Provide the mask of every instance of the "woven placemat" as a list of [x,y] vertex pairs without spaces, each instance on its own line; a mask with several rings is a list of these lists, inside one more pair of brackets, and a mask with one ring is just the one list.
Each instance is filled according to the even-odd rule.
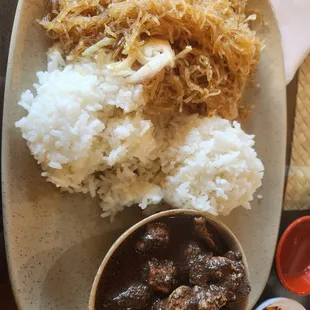
[[299,69],[298,86],[295,117],[294,124],[294,131],[292,145],[290,166],[288,176],[284,204],[284,210],[301,210],[310,209],[310,54]]

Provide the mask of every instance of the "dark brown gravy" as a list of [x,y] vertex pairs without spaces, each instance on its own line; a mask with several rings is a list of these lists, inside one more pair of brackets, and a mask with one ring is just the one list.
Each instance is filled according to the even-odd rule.
[[[127,238],[114,253],[106,266],[98,285],[95,301],[95,310],[108,309],[120,309],[116,307],[107,306],[107,301],[120,293],[134,283],[141,283],[141,270],[148,260],[154,257],[158,259],[168,259],[174,261],[178,267],[184,265],[184,256],[181,248],[191,241],[201,242],[194,233],[193,228],[193,216],[181,215],[179,216],[171,216],[162,218],[156,221],[166,224],[169,229],[170,240],[168,248],[157,250],[155,252],[143,254],[137,252],[135,248],[135,244],[145,232],[147,226],[144,226]],[[212,225],[206,223],[206,226],[213,236],[215,242],[221,249],[219,253],[213,253],[216,255],[222,255],[229,250],[227,244]],[[168,296],[154,291],[153,298],[162,298]],[[184,279],[180,284],[188,285],[188,279]],[[141,309],[150,309],[152,305],[149,305]],[[205,244],[202,246],[207,249]]]

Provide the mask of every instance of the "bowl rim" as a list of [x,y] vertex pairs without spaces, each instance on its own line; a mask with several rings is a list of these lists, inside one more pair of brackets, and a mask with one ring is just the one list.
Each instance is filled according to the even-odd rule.
[[[95,304],[98,285],[104,270],[107,264],[114,253],[119,247],[130,235],[143,226],[153,221],[163,217],[175,215],[181,215],[202,216],[212,225],[216,228],[221,230],[221,235],[223,232],[227,235],[222,237],[227,241],[229,241],[234,244],[235,248],[242,254],[242,258],[245,268],[245,273],[248,280],[250,283],[249,270],[247,260],[245,254],[241,245],[239,241],[233,232],[222,222],[218,219],[208,213],[200,211],[188,209],[173,209],[160,212],[147,217],[138,222],[125,231],[113,244],[109,249],[102,261],[99,267],[93,282],[92,285],[89,299],[88,308],[90,310],[95,310]],[[243,309],[247,309],[249,299],[248,295],[243,302]]]
[[306,222],[310,222],[310,216],[302,216],[297,219],[290,224],[285,230],[281,237],[276,250],[276,266],[277,274],[282,284],[286,289],[295,294],[301,296],[306,296],[310,294],[310,292],[304,292],[298,291],[296,290],[287,283],[283,274],[281,266],[280,257],[281,252],[284,244],[288,236],[295,227],[301,223]]

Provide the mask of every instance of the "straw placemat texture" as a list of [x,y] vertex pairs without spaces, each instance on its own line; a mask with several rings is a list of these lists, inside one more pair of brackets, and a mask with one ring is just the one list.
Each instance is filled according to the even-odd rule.
[[294,124],[294,130],[291,154],[290,166],[288,176],[285,196],[284,209],[287,210],[301,210],[310,209],[310,54],[299,69],[298,86],[295,117]]

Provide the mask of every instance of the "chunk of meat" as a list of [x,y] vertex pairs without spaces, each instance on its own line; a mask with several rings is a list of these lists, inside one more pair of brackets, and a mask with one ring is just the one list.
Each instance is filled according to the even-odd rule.
[[135,309],[141,309],[148,305],[151,295],[151,294],[150,290],[148,286],[144,284],[137,284],[131,286],[117,296],[113,298],[110,307],[116,309],[128,309],[126,308]]
[[186,270],[188,274],[189,280],[190,283],[196,285],[206,285],[209,279],[209,275],[205,272],[205,268],[204,266],[207,260],[209,260],[213,255],[212,253],[208,253],[196,242],[191,242],[186,245],[184,252],[184,256],[186,264]]
[[168,301],[165,310],[193,310],[197,309],[197,302],[194,296],[194,299],[192,295],[192,290],[190,287],[184,286],[180,286],[172,292],[170,296],[168,297]]
[[244,265],[242,261],[234,261],[230,260],[231,267],[231,272],[226,276],[224,278],[221,282],[221,286],[226,290],[226,294],[229,302],[241,301],[242,300],[247,296],[248,296],[251,290],[248,282],[245,277],[245,270]]
[[213,239],[212,233],[209,232],[206,226],[206,222],[205,218],[201,217],[195,217],[194,220],[194,231],[197,237],[204,241],[208,246],[210,249],[215,251],[220,252],[221,250],[218,245],[217,246],[215,242]]
[[185,262],[187,266],[187,268],[191,268],[191,267],[195,268],[199,262],[201,262],[213,256],[214,255],[210,252],[206,252],[198,243],[198,242],[193,241],[186,244],[183,253]]
[[211,280],[223,281],[235,271],[235,264],[229,259],[225,257],[217,256],[215,256],[205,260],[203,268],[207,278]]
[[163,223],[150,223],[147,225],[147,229],[145,233],[140,240],[137,241],[136,246],[137,251],[144,253],[149,251],[153,251],[158,249],[159,248],[166,248],[169,242],[169,231],[167,226]]
[[231,281],[235,281],[235,278],[237,278],[237,285],[232,285],[228,283],[229,279],[226,280],[226,283],[223,284],[226,288],[228,292],[228,298],[230,302],[234,301],[238,302],[243,300],[250,294],[251,290],[250,284],[249,283],[245,278],[245,270],[244,265],[242,261],[242,254],[239,252],[229,251],[223,256],[228,258],[234,262],[235,267],[234,271],[235,271],[230,278]]
[[206,288],[198,286],[194,286],[194,289],[186,286],[180,286],[169,296],[167,305],[165,310],[217,310],[226,304],[227,300],[222,290],[213,288],[213,290],[210,288]]
[[178,263],[178,273],[180,282],[185,283],[189,282],[188,281],[189,271],[189,266],[194,264],[197,259],[197,257],[203,253],[204,249],[200,246],[198,242],[194,241],[189,241],[182,243],[180,250],[181,255],[180,258],[181,258],[179,262]]
[[189,262],[189,282],[194,285],[200,285],[202,286],[207,285],[210,279],[210,275],[208,271],[207,272],[205,267],[206,263],[211,257],[206,255],[201,255],[198,257],[196,257],[196,259]]
[[194,286],[192,293],[192,295],[196,297],[197,303],[197,309],[200,310],[217,310],[219,309],[226,304],[227,300],[227,299],[222,289],[215,289],[215,286],[213,289],[209,288],[206,288],[198,286]]
[[[250,292],[250,285],[245,279],[245,269],[239,253],[227,252],[225,257],[217,256],[212,257],[204,255],[200,255],[194,264],[189,264],[189,280],[191,284],[201,286],[208,286],[212,282],[216,282],[223,290],[228,302],[242,301]],[[229,257],[234,259],[234,260],[227,258]]]
[[228,252],[224,254],[224,258],[225,257],[233,261],[242,261],[242,254],[240,252],[228,251]]
[[168,299],[158,299],[154,301],[152,306],[151,310],[166,310],[166,306],[167,306]]
[[177,284],[177,269],[175,265],[172,261],[166,260],[159,260],[153,257],[147,264],[144,269],[144,273],[143,276],[146,283],[150,285],[153,290],[158,291],[165,293],[170,293],[174,289]]
[[190,272],[189,274],[190,278],[190,282],[195,285],[199,285],[203,286],[208,284],[211,281],[222,282],[227,281],[231,279],[235,284],[240,282],[244,276],[244,267],[241,271],[240,268],[239,263],[233,261],[225,257],[217,256],[211,257],[203,256],[198,260],[196,261],[196,265],[192,267],[190,265]]
[[205,250],[197,243],[199,242],[192,241],[185,244],[185,245],[183,253],[184,253],[184,259],[188,262],[192,260],[194,260],[200,256],[205,254]]
[[231,302],[233,301],[235,302],[239,302],[243,300],[249,295],[251,291],[251,287],[248,281],[244,280],[244,281],[239,287],[239,288],[234,291],[234,295],[229,298],[230,303]]

